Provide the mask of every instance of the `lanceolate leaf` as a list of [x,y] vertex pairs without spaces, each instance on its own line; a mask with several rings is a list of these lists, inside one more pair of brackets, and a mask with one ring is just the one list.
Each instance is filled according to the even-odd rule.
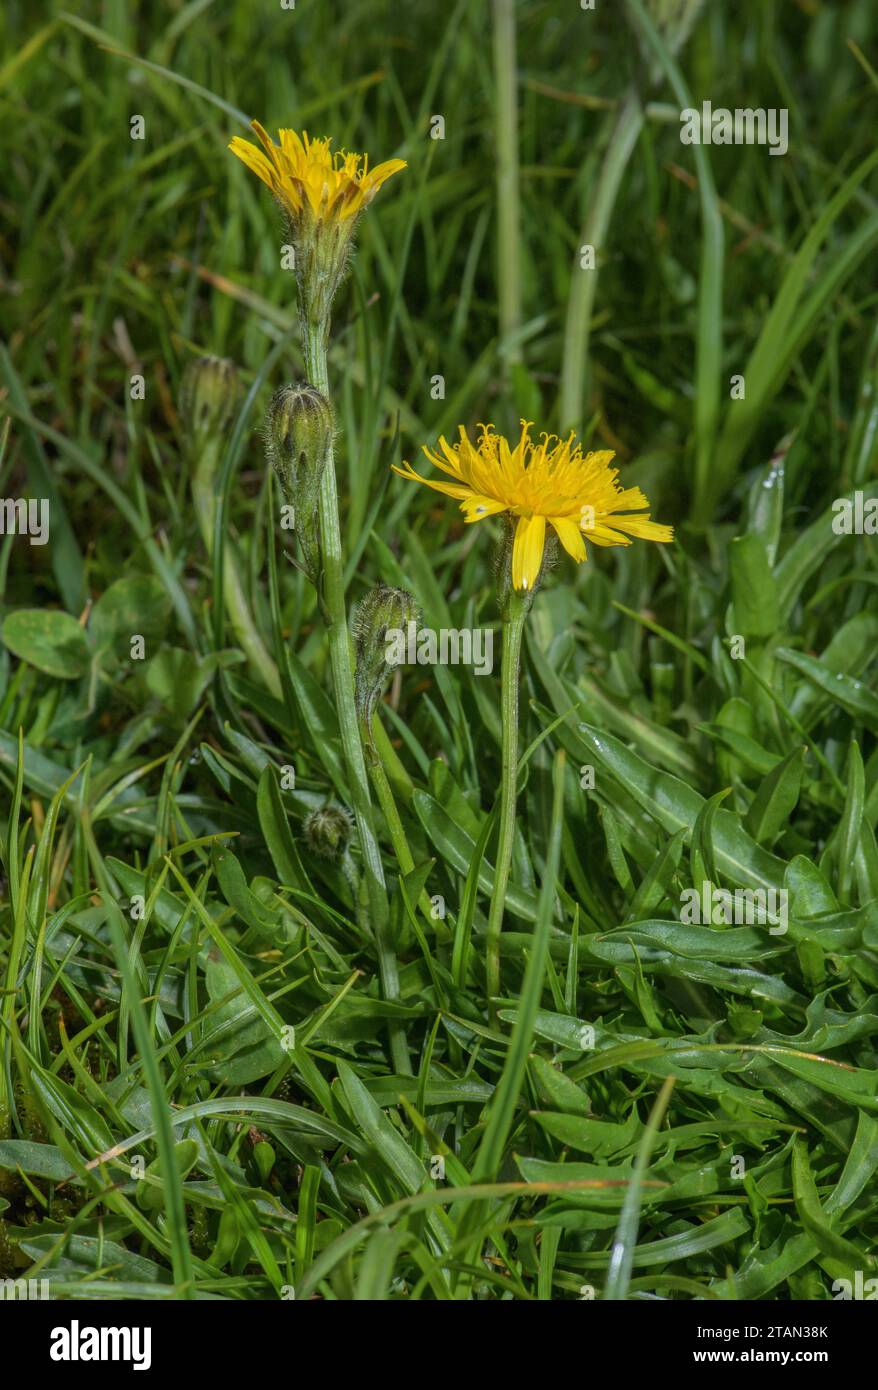
[[[704,802],[702,797],[678,779],[652,768],[613,737],[582,723],[579,733],[603,769],[633,796],[642,807],[670,833],[683,829],[692,830]],[[736,817],[720,809],[716,814],[713,845],[717,868],[733,882],[767,889],[783,882],[783,863],[764,851],[742,830]]]

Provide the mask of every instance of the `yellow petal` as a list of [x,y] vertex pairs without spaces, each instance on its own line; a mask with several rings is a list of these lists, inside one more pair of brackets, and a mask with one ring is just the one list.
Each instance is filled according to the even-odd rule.
[[386,180],[408,166],[404,160],[393,159],[381,164],[364,176],[363,182],[370,192],[370,196],[377,192]]
[[614,513],[620,511],[631,511],[644,510],[649,507],[649,502],[645,495],[639,487],[634,487],[627,489],[621,489],[616,495],[611,505],[607,508],[607,512]]
[[315,215],[320,212],[321,205],[327,192],[327,184],[325,172],[321,167],[310,166],[306,172],[304,182],[306,197]]
[[228,147],[253,172],[273,191],[275,186],[275,171],[271,163],[259,149],[248,141],[240,137],[234,137]]
[[672,542],[674,537],[673,527],[655,522],[648,517],[624,516],[614,515],[611,520],[614,527],[624,531],[635,537],[666,543]]
[[544,549],[546,518],[541,515],[534,515],[528,518],[523,516],[519,518],[513,545],[512,574],[514,588],[520,590],[528,590],[533,588],[541,567]]
[[569,555],[578,563],[587,559],[587,553],[581,531],[575,521],[569,517],[550,517],[549,521],[555,530],[562,545]]
[[402,469],[393,463],[390,468],[401,477],[418,482],[439,492],[458,499],[464,499],[471,495],[472,490],[464,484],[453,484],[430,480],[421,477],[406,463]]
[[256,119],[251,122],[251,128],[265,148],[273,158],[273,153],[276,147],[273,141],[264,128]]
[[281,129],[279,132],[281,147],[285,154],[300,166],[305,163],[306,159],[305,149],[299,136],[295,131],[288,129]]
[[450,447],[443,435],[438,442],[445,456],[445,460],[425,445],[422,449],[426,457],[436,466],[446,473],[461,480],[461,472],[457,456]]
[[461,505],[461,509],[465,514],[466,523],[472,523],[480,521],[490,516],[506,510],[506,503],[502,501],[484,494],[471,493]]
[[341,189],[330,209],[332,215],[337,217],[341,220],[345,220],[354,216],[359,213],[366,201],[363,191],[355,183],[348,183],[346,187]]
[[632,544],[630,539],[620,531],[616,530],[602,522],[595,522],[594,526],[590,528],[588,532],[589,540],[598,546],[609,547],[620,545],[625,546]]

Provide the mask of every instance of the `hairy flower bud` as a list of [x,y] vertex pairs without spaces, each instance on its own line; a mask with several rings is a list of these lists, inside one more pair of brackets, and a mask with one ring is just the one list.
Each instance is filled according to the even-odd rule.
[[301,549],[304,569],[313,583],[317,585],[320,569],[317,513],[321,480],[333,439],[334,423],[331,405],[322,393],[308,384],[283,386],[273,397],[267,417],[266,436],[267,455],[280,481],[286,502],[294,508],[294,523]]
[[190,361],[184,372],[180,396],[180,415],[194,448],[199,449],[208,440],[218,440],[231,424],[240,396],[240,383],[237,368],[233,361],[215,356],[204,356]]
[[417,623],[418,608],[414,597],[406,590],[380,584],[365,595],[355,609],[352,620],[352,628],[356,657],[356,675],[355,690],[357,711],[368,732],[374,711],[388,677],[395,663],[392,658],[393,647],[400,648],[399,640],[389,642],[388,634],[405,634],[409,623]]
[[309,813],[302,824],[307,844],[311,851],[322,857],[336,860],[341,858],[347,849],[353,832],[353,818],[345,808],[336,804],[328,804]]

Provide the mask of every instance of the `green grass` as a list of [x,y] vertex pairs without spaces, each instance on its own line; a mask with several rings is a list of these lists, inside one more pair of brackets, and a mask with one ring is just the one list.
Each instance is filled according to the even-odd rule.
[[[552,0],[443,4],[155,5],[28,6],[9,0],[2,44],[2,496],[51,499],[51,544],[0,536],[0,855],[0,1277],[48,1277],[55,1297],[427,1299],[830,1299],[834,1280],[873,1271],[878,1222],[878,681],[878,537],[833,531],[836,498],[876,498],[876,19],[869,1],[706,4],[681,44],[648,0],[584,10]],[[389,471],[462,423],[579,430],[587,447],[615,449],[626,485],[642,485],[676,544],[593,551],[579,571],[563,557],[536,596],[523,647],[518,813],[494,1010],[486,997],[485,941],[496,854],[501,745],[500,680],[457,667],[405,668],[377,710],[379,842],[390,899],[389,941],[377,941],[358,893],[359,845],[344,862],[314,855],[303,823],[326,800],[351,805],[321,613],[285,530],[259,430],[273,390],[304,375],[292,273],[280,269],[283,232],[270,198],[224,147],[252,115],[407,163],[362,220],[353,267],[336,303],[329,357],[349,608],[378,582],[410,589],[431,627],[490,626],[501,640],[491,554],[499,523],[464,526],[455,507]],[[192,508],[193,460],[178,407],[185,366],[205,352],[234,360],[244,389],[217,451],[215,543],[207,547]],[[680,144],[678,111],[691,102],[789,109],[790,151]],[[687,891],[786,888],[789,928],[680,921]],[[280,672],[278,695],[245,658],[221,578],[233,555],[259,638]],[[399,999],[378,986],[388,948],[399,965]],[[595,273],[578,268],[588,228],[599,247]]]

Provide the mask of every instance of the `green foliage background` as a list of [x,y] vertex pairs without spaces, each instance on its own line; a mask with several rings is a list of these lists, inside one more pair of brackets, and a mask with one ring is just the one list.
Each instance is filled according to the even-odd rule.
[[[480,1299],[608,1297],[829,1299],[833,1280],[873,1270],[878,1156],[878,849],[875,537],[834,531],[834,499],[876,496],[876,16],[867,0],[705,4],[676,59],[661,0],[580,8],[550,0],[518,4],[516,73],[494,56],[488,3],[141,3],[29,6],[10,0],[1,16],[3,495],[51,498],[51,544],[1,540],[0,796],[5,884],[0,916],[0,1276],[49,1276],[55,1297],[279,1297]],[[373,946],[339,865],[311,854],[301,832],[307,811],[346,794],[319,613],[277,517],[258,428],[272,389],[301,375],[293,277],[279,268],[283,233],[269,196],[224,149],[251,114],[408,164],[363,219],[354,267],[336,305],[331,356],[350,603],[378,580],[411,589],[431,627],[498,626],[488,526],[464,527],[455,507],[390,475],[389,465],[463,423],[566,428],[559,392],[584,223],[606,168],[622,163],[596,290],[580,428],[585,445],[616,449],[625,484],[640,483],[678,542],[560,562],[535,602],[525,662],[519,831],[504,934],[503,997],[496,1024],[485,1009],[482,939],[492,878],[491,814],[500,773],[497,680],[446,667],[406,669],[381,709],[386,764],[416,869],[404,875],[382,828],[403,1000],[381,1001]],[[222,448],[224,543],[237,557],[258,626],[282,665],[283,699],[267,694],[220,611],[222,560],[199,541],[177,398],[184,365],[200,352],[233,358],[248,392]],[[690,149],[679,142],[680,91],[716,106],[788,107],[791,149],[783,159],[756,145]],[[703,885],[789,891],[789,927],[680,923],[681,894]],[[496,184],[500,93],[513,80],[519,106],[520,216],[502,231]],[[512,336],[498,325],[498,265],[516,270],[522,321]],[[620,104],[632,89],[646,108],[626,162],[620,159]],[[387,1023],[403,1024],[413,1075],[390,1072]],[[423,892],[446,903],[444,919],[419,908]],[[131,634],[144,636],[147,660],[130,660]],[[745,375],[746,399],[729,399],[732,375]],[[130,399],[131,375],[145,377],[145,401]]]

